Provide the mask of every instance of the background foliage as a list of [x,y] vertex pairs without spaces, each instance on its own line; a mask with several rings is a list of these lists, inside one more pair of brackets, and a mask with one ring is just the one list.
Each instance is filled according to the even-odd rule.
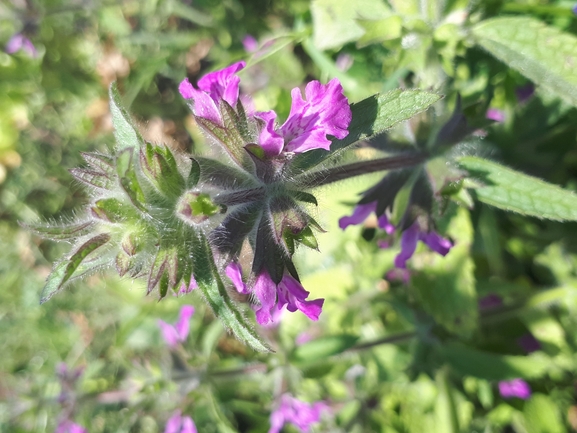
[[[288,390],[304,402],[324,400],[331,410],[314,431],[374,432],[561,432],[577,430],[576,369],[577,331],[577,230],[574,222],[576,209],[568,198],[513,179],[507,183],[500,165],[479,163],[479,155],[571,190],[577,189],[576,110],[577,19],[566,1],[363,0],[265,1],[162,0],[120,1],[10,1],[0,4],[0,42],[22,32],[38,49],[38,55],[0,53],[0,344],[0,430],[9,432],[51,432],[64,413],[93,432],[162,432],[166,421],[177,408],[192,416],[201,432],[266,432],[277,397]],[[276,349],[275,355],[256,354],[226,334],[196,293],[161,301],[146,296],[143,282],[106,275],[89,276],[40,307],[38,300],[52,263],[67,246],[42,240],[21,229],[18,222],[67,219],[87,199],[67,170],[81,164],[80,151],[108,149],[114,142],[108,104],[108,86],[116,79],[124,101],[147,139],[185,150],[206,146],[176,88],[183,77],[193,78],[243,58],[250,66],[241,73],[245,93],[253,93],[257,109],[275,109],[283,119],[289,114],[291,89],[311,79],[339,78],[351,103],[395,88],[421,88],[447,95],[430,110],[393,129],[373,146],[422,141],[450,115],[459,92],[468,117],[479,119],[489,110],[499,110],[500,120],[479,130],[456,147],[455,154],[474,177],[456,197],[472,209],[453,207],[439,225],[458,245],[445,259],[419,249],[408,285],[390,273],[396,251],[377,248],[374,221],[340,232],[336,222],[378,177],[371,175],[324,188],[319,195],[318,220],[329,233],[318,236],[321,253],[302,250],[295,257],[306,288],[316,297],[327,298],[320,322],[312,323],[300,315],[285,315],[279,327],[260,330]],[[167,349],[156,320],[174,321],[183,304],[195,304],[189,339],[175,350]],[[497,382],[516,378],[527,380],[534,394],[527,400],[502,398]],[[70,387],[54,372],[61,361],[84,372]],[[488,179],[510,187],[505,198],[478,186]],[[539,347],[528,354],[522,338],[535,337]],[[375,150],[362,145],[355,151],[361,159]],[[257,48],[241,43],[247,34],[258,40]]]

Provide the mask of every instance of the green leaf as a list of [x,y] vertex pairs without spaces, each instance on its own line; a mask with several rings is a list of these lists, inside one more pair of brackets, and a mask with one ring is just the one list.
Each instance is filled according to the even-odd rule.
[[337,335],[322,337],[306,343],[296,348],[293,354],[294,360],[307,362],[323,359],[325,359],[330,356],[336,355],[341,353],[355,345],[358,340],[358,336],[346,334],[340,334],[342,335]]
[[203,295],[206,301],[215,314],[229,331],[233,333],[235,337],[255,350],[261,352],[272,352],[271,348],[260,338],[234,303],[229,294],[218,272],[212,253],[211,249],[206,239],[202,233],[197,233],[192,254],[194,265],[194,276]]
[[110,108],[116,141],[116,150],[122,150],[128,148],[139,148],[143,142],[142,138],[134,126],[130,116],[122,104],[120,95],[115,82],[113,82],[110,87],[109,93],[110,99]]
[[351,105],[352,119],[347,137],[341,140],[333,140],[330,152],[320,149],[315,150],[298,155],[293,161],[292,167],[299,171],[305,170],[318,164],[331,155],[351,145],[381,133],[401,122],[409,119],[428,108],[443,97],[440,95],[420,90],[404,90],[399,89],[381,94],[377,94]]
[[389,11],[385,3],[379,0],[358,0],[354,1],[344,0],[314,0],[311,5],[311,10],[313,21],[313,38],[315,46],[322,50],[338,47],[348,42],[354,41],[360,38],[364,34],[364,29],[356,23],[356,19],[363,18],[384,18]]
[[473,237],[473,230],[468,211],[462,208],[457,208],[457,213],[448,221],[446,234],[452,238],[455,244],[445,258],[433,252],[427,252],[428,257],[424,260],[413,260],[414,267],[421,271],[411,277],[411,286],[424,309],[440,324],[450,331],[465,336],[470,336],[477,326],[478,314],[478,309],[474,273],[474,263],[470,256],[470,248]]
[[69,170],[73,177],[79,181],[91,187],[95,187],[100,189],[109,190],[111,189],[114,183],[112,178],[101,172],[93,170],[87,169],[78,168],[74,168]]
[[531,399],[525,403],[523,409],[524,423],[527,433],[562,433],[566,432],[558,406],[550,397],[543,394],[536,393],[532,395]]
[[70,240],[89,234],[95,222],[91,221],[82,221],[66,225],[33,224],[27,224],[21,223],[21,226],[35,234],[44,238],[58,241],[63,240]]
[[525,17],[503,17],[482,21],[473,28],[473,34],[478,44],[512,68],[517,70],[535,83],[546,87],[572,104],[577,106],[577,76],[574,71],[577,63],[577,37],[549,26],[533,18]]
[[65,283],[69,281],[77,270],[83,261],[88,255],[108,242],[111,239],[109,234],[104,233],[94,237],[83,244],[68,258],[54,265],[52,271],[48,277],[42,293],[40,302],[41,304],[47,301],[64,287]]
[[531,216],[559,221],[577,221],[577,195],[573,192],[516,171],[496,163],[477,157],[461,157],[457,160],[461,167],[467,170],[472,178],[479,181],[479,185],[474,187],[474,191],[478,199],[483,202],[501,209]]
[[370,44],[398,38],[402,37],[402,18],[398,15],[392,15],[386,18],[378,20],[358,20],[357,23],[365,30],[365,34],[358,41],[359,46],[365,46]]
[[122,223],[122,222],[139,220],[139,216],[135,208],[115,198],[106,198],[95,201],[95,205],[91,207],[91,211],[94,216],[105,221],[116,223]]
[[538,354],[527,356],[518,356],[500,355],[474,349],[455,343],[451,343],[439,349],[439,350],[446,361],[461,374],[489,380],[505,380],[517,378],[522,378],[529,379],[542,377],[547,371],[551,363],[550,359]]
[[141,210],[146,210],[145,201],[145,196],[139,183],[135,169],[133,165],[133,156],[134,148],[127,148],[118,153],[116,158],[117,170],[121,186],[127,194],[134,205]]

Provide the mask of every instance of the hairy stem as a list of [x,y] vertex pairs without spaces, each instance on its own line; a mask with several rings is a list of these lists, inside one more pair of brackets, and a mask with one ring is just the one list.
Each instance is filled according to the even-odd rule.
[[327,169],[301,175],[296,179],[300,186],[304,188],[311,188],[325,185],[361,175],[388,170],[414,166],[425,162],[428,156],[427,154],[420,152],[413,152],[389,157],[366,161],[361,161],[344,165],[332,167]]

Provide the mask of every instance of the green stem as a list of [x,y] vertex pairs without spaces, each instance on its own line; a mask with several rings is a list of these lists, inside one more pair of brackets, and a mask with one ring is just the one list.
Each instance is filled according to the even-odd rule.
[[373,160],[361,161],[349,164],[332,167],[327,169],[301,175],[296,181],[302,188],[314,188],[343,180],[357,176],[382,171],[402,168],[414,166],[422,163],[426,161],[427,157],[426,153],[416,153],[403,154]]

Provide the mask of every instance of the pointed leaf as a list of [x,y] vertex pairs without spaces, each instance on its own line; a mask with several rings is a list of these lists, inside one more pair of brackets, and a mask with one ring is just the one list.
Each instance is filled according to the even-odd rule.
[[198,162],[193,158],[190,158],[191,162],[191,165],[189,174],[187,180],[187,188],[191,188],[195,187],[198,183],[200,178],[200,166]]
[[120,95],[115,82],[113,82],[110,87],[109,93],[110,101],[110,108],[116,141],[116,150],[123,150],[129,148],[139,148],[143,142],[142,138],[134,126],[130,116],[122,104]]
[[169,286],[172,288],[176,286],[178,269],[178,254],[176,246],[171,248],[160,248],[152,265],[148,279],[147,288],[147,294],[149,294],[157,287],[159,287],[161,298],[165,296]]
[[31,224],[20,223],[21,226],[35,234],[44,238],[58,241],[61,240],[68,240],[75,239],[90,233],[94,224],[94,221],[83,221],[65,225]]
[[478,185],[473,187],[478,200],[498,208],[526,215],[560,221],[577,221],[577,195],[573,192],[516,171],[496,163],[477,157],[460,157],[458,162],[460,166],[468,171],[472,179],[480,181]]
[[108,176],[102,172],[94,170],[78,168],[74,168],[69,170],[69,171],[75,179],[89,186],[98,188],[100,189],[109,190],[113,187],[114,183],[113,178]]
[[90,165],[93,170],[103,173],[110,177],[114,177],[116,175],[116,171],[114,167],[114,156],[98,153],[81,152],[81,155],[86,162]]
[[479,44],[497,58],[518,71],[537,84],[544,86],[572,104],[577,106],[577,77],[574,72],[577,61],[577,37],[568,33],[563,32],[540,21],[529,17],[502,17],[482,21],[473,28],[473,34]]
[[83,244],[68,258],[56,264],[48,277],[42,293],[40,302],[41,304],[47,301],[64,287],[65,283],[71,279],[83,261],[88,255],[108,242],[111,239],[109,234],[104,233],[94,237]]
[[106,198],[95,201],[95,205],[91,207],[91,211],[94,216],[105,221],[116,223],[121,223],[135,221],[139,220],[139,215],[134,207],[115,198]]

